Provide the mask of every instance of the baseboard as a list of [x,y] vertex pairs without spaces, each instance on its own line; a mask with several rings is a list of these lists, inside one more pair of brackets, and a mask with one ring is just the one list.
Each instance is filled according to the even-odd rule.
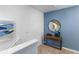
[[79,54],[79,51],[72,49],[64,47],[62,48],[68,50],[77,54]]

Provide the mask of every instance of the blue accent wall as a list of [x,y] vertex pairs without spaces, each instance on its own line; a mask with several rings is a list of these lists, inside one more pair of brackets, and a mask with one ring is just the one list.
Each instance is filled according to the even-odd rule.
[[48,28],[49,21],[53,19],[58,19],[61,23],[61,33],[63,40],[63,46],[69,48],[77,50],[79,50],[79,6],[73,6],[75,7],[67,8],[60,10],[49,12],[48,12],[44,14],[44,31],[45,35],[47,33],[52,33]]

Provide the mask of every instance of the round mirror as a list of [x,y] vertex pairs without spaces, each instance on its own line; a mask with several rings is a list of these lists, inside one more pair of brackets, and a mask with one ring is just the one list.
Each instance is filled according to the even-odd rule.
[[49,24],[49,29],[54,32],[56,32],[60,30],[61,26],[61,24],[58,20],[54,19],[50,21]]

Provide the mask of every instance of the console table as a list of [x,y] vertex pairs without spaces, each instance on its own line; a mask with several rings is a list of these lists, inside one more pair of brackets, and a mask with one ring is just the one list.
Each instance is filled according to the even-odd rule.
[[[62,39],[63,38],[52,35],[46,35],[48,34],[44,35],[44,44],[46,45],[52,46],[61,50],[62,48]],[[53,46],[52,42],[51,45],[48,44],[49,39],[50,40],[53,42],[54,41],[60,43],[58,44],[54,44],[59,46],[60,47]]]

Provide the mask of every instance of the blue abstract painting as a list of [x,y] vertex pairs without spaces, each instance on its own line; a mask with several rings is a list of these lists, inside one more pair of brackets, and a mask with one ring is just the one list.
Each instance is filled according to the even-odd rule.
[[10,34],[14,32],[14,27],[15,27],[13,22],[5,21],[0,21],[0,37],[5,35]]

